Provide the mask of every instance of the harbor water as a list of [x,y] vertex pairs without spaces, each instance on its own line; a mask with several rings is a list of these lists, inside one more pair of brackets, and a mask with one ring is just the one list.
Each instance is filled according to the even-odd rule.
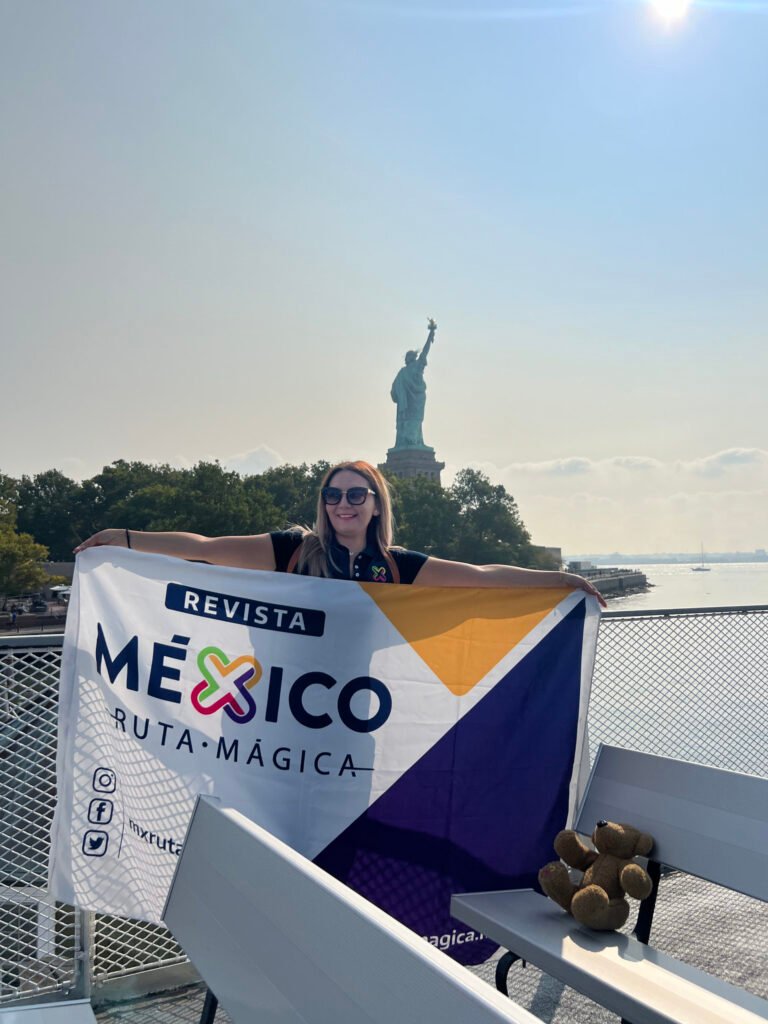
[[650,585],[649,591],[609,600],[609,611],[643,611],[656,609],[709,608],[751,605],[768,606],[768,562],[739,563],[709,563],[707,572],[694,571],[699,563],[683,564],[648,564],[624,567],[644,572]]

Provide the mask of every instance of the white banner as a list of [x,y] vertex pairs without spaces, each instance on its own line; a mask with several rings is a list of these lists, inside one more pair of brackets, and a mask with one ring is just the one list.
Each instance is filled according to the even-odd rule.
[[481,961],[492,947],[448,917],[450,892],[531,884],[538,867],[551,858],[551,840],[573,808],[598,620],[597,602],[578,591],[441,589],[346,582],[208,566],[115,548],[94,548],[79,555],[67,622],[61,681],[57,809],[53,827],[50,881],[55,898],[93,910],[158,922],[197,793],[207,793],[242,812],[464,962]]

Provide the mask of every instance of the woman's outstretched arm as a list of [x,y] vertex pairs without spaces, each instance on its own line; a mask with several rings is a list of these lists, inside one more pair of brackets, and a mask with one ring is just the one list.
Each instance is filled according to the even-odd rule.
[[197,534],[178,532],[147,532],[113,528],[100,531],[77,546],[74,550],[76,554],[90,547],[105,545],[127,547],[143,552],[166,555],[183,559],[249,569],[274,570],[276,566],[272,541],[269,534],[247,536],[207,537]]
[[602,606],[606,606],[604,599],[592,584],[579,575],[561,571],[539,570],[501,565],[487,565],[481,566],[435,558],[430,556],[419,571],[414,581],[415,585],[430,586],[482,587],[530,587],[579,589],[597,598]]

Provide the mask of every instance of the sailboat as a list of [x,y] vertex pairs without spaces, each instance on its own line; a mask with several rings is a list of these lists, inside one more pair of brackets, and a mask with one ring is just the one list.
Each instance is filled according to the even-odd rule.
[[701,549],[701,560],[700,565],[692,567],[692,571],[701,572],[706,572],[710,571],[710,566],[704,564],[704,554],[703,543]]

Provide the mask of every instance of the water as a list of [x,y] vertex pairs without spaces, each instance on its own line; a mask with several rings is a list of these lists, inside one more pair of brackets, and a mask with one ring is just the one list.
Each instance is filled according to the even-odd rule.
[[699,563],[681,564],[654,564],[622,567],[635,568],[645,573],[649,583],[653,585],[647,593],[635,594],[622,598],[609,599],[608,610],[613,611],[661,609],[725,607],[757,605],[768,606],[768,562],[749,563],[710,563],[710,572],[694,572],[693,567]]

